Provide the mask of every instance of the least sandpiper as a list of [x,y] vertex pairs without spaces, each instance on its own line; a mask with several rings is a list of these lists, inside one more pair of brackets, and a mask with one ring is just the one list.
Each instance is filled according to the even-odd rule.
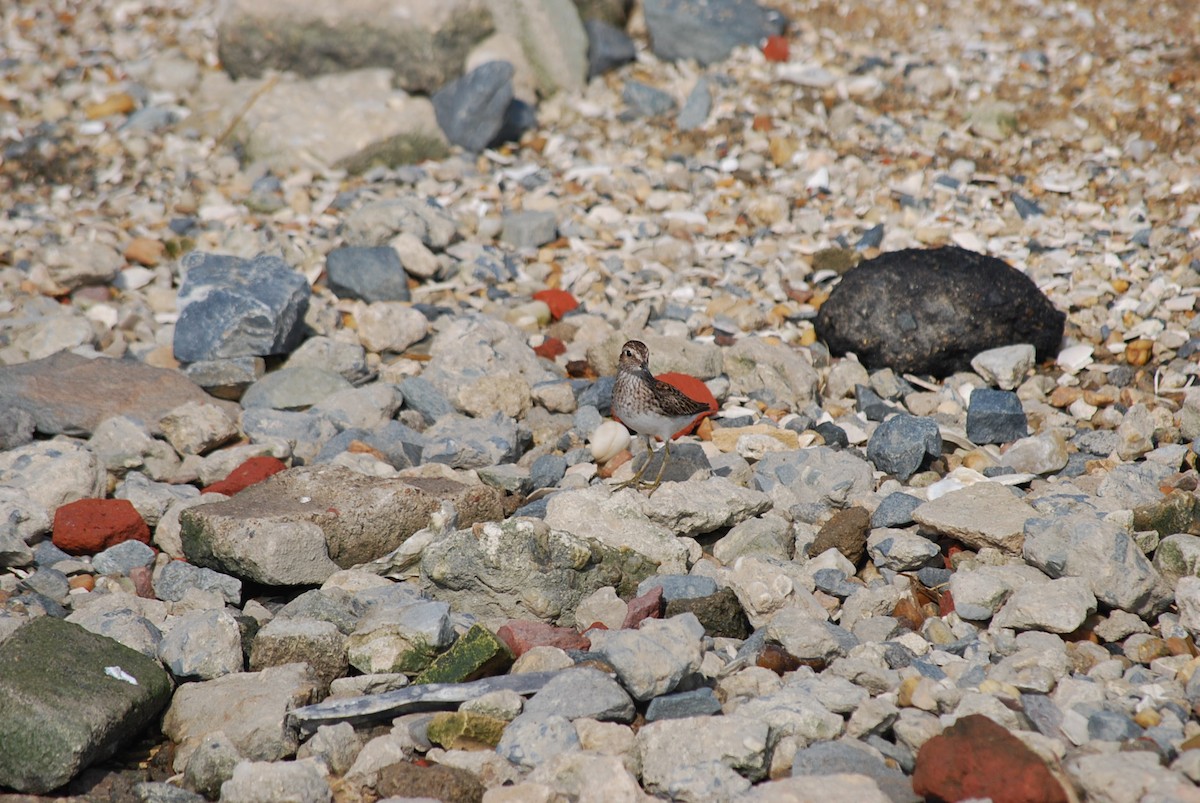
[[664,441],[664,457],[655,481],[650,485],[650,494],[659,487],[670,456],[670,444],[672,436],[691,422],[699,415],[711,411],[708,405],[690,398],[673,386],[654,377],[648,369],[649,351],[645,343],[630,339],[621,349],[612,399],[612,412],[626,427],[647,438],[648,457],[634,478],[616,487],[639,486],[652,454],[654,436]]

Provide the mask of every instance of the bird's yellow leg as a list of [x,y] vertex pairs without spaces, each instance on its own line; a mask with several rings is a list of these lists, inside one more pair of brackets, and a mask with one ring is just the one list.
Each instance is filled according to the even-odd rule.
[[652,495],[655,490],[660,486],[664,475],[665,469],[670,458],[670,439],[668,438],[664,443],[664,456],[657,475],[654,481],[649,487],[649,491],[648,496]]
[[640,468],[631,479],[618,484],[614,486],[614,490],[619,490],[627,487],[638,486],[641,482],[643,476],[652,459],[653,454],[651,438],[647,437],[647,457]]

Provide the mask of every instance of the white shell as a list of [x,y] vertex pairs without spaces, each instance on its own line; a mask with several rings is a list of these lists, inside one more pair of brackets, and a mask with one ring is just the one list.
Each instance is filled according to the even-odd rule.
[[1077,373],[1092,363],[1093,346],[1086,344],[1081,344],[1062,349],[1057,358],[1057,363],[1061,369],[1071,374]]
[[615,421],[606,421],[599,425],[591,434],[589,438],[589,446],[593,459],[598,463],[605,463],[630,445],[630,436],[628,430],[622,425]]

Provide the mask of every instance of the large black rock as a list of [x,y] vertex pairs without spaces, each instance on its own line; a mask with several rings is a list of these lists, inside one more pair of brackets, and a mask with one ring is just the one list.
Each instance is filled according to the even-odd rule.
[[833,354],[855,353],[862,364],[871,369],[890,367],[895,371],[946,376],[958,370],[969,370],[969,360],[980,351],[1011,344],[1030,343],[1035,347],[1039,361],[1058,353],[1066,315],[1054,307],[1029,278],[1000,259],[953,247],[933,249],[909,249],[882,254],[848,271],[820,309],[814,326]]

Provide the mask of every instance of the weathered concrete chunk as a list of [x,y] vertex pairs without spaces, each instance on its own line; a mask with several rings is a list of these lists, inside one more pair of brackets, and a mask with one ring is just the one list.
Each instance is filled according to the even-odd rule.
[[171,679],[154,660],[111,639],[94,634],[77,625],[47,616],[33,619],[0,644],[0,709],[4,723],[0,730],[0,786],[39,795],[59,787],[92,763],[109,757],[155,719],[170,698]]
[[974,548],[994,547],[1011,554],[1019,554],[1025,539],[1024,528],[1026,522],[1037,515],[1037,511],[1006,487],[995,483],[980,482],[923,504],[913,510],[913,517],[919,524],[935,532],[953,537]]
[[446,479],[428,478],[394,479],[368,477],[340,466],[322,465],[285,470],[227,500],[191,508],[181,514],[183,550],[191,562],[235,576],[272,585],[318,584],[339,568],[348,568],[386,555],[429,522],[429,515],[438,509],[442,500],[454,501],[462,524],[501,517],[500,492],[486,486],[469,486]]

